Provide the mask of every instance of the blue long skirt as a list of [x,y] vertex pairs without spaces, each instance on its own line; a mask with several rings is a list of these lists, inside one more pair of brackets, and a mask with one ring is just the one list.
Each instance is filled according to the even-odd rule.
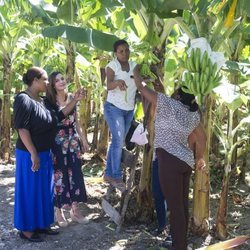
[[38,228],[42,229],[50,226],[54,221],[53,196],[53,182],[52,178],[53,174],[52,160],[50,151],[41,152],[39,153],[40,161],[40,167],[38,171],[34,172],[31,169],[32,164],[31,160],[31,156],[29,152],[17,149],[16,150],[16,165],[15,188],[15,195],[14,218],[14,225],[18,230],[23,231],[32,231]]

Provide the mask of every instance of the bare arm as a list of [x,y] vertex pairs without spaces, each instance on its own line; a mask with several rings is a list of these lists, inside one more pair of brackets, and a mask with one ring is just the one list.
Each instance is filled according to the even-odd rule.
[[191,133],[188,138],[188,144],[189,148],[193,151],[194,157],[195,159],[196,157],[196,151],[195,153],[196,146],[196,137],[195,133]]
[[115,80],[114,79],[114,75],[115,75],[113,70],[111,68],[107,67],[106,73],[107,79],[107,88],[108,90],[112,90],[118,87],[121,91],[125,91],[127,88],[127,86],[124,80],[119,80],[121,79]]
[[139,66],[137,65],[134,70],[134,77],[135,83],[138,89],[145,98],[155,106],[156,106],[157,102],[157,92],[153,90],[146,86],[146,85],[143,81],[143,79],[140,74],[139,71]]
[[66,105],[67,106],[63,108],[62,111],[65,116],[69,114],[74,108],[78,102],[79,101],[81,101],[85,96],[85,91],[82,89],[78,89],[74,95],[73,99]]
[[27,149],[31,155],[32,166],[31,168],[33,172],[38,171],[38,170],[40,166],[40,160],[36,149],[32,141],[31,136],[29,130],[25,129],[18,129],[18,132],[21,139]]
[[82,153],[86,152],[87,150],[88,152],[89,147],[88,143],[85,137],[82,132],[82,130],[80,126],[77,113],[76,114],[76,129],[78,134],[80,138],[80,143],[82,144],[82,148],[83,152]]
[[206,135],[203,127],[201,123],[194,129],[194,130],[190,136],[193,137],[195,137],[195,142],[194,146],[195,156],[196,167],[199,169],[201,169],[205,167],[204,155],[206,148]]

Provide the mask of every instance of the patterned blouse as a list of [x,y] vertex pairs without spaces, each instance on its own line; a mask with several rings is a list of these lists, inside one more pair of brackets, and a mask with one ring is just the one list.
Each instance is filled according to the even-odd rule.
[[194,163],[194,158],[192,150],[188,147],[188,137],[191,133],[198,125],[200,121],[200,116],[198,111],[192,113],[189,109],[189,107],[183,104],[179,101],[169,97],[161,93],[158,93],[157,98],[157,105],[155,125],[155,137],[154,148],[161,148],[185,162],[190,166],[193,167]]

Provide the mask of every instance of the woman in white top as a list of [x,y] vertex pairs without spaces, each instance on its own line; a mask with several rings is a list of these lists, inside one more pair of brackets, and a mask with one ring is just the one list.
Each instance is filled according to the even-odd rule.
[[107,96],[107,100],[104,106],[104,115],[110,129],[112,135],[112,139],[107,156],[107,165],[105,171],[104,180],[110,183],[114,186],[122,191],[125,191],[125,186],[122,180],[121,164],[122,148],[123,147],[126,135],[130,127],[133,116],[134,107],[136,90],[137,90],[135,83],[132,77],[136,63],[132,61],[129,61],[130,52],[128,43],[124,40],[118,40],[113,44],[115,57],[106,67],[107,85],[108,94]]

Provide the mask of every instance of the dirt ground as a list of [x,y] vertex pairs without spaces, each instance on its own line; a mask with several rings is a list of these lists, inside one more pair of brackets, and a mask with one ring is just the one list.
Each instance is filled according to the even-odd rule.
[[[81,225],[71,221],[67,228],[59,228],[60,234],[55,236],[44,236],[45,241],[41,243],[32,243],[19,238],[17,230],[13,228],[14,186],[15,179],[14,178],[15,170],[14,165],[0,163],[0,249],[12,250],[47,249],[45,250],[66,249],[74,249],[94,250],[98,249],[105,250],[109,249],[114,250],[130,249],[141,250],[149,250],[166,249],[159,247],[164,240],[164,236],[158,237],[153,237],[149,232],[156,224],[151,222],[147,225],[145,224],[133,223],[133,225],[126,223],[120,233],[115,232],[115,226],[109,218],[102,210],[101,205],[101,200],[107,188],[100,178],[94,178],[96,179],[85,177],[85,181],[89,199],[87,204],[80,204],[80,208],[83,214],[90,218],[90,223],[86,225]],[[249,186],[245,186],[231,192],[229,200],[229,214],[228,218],[229,234],[229,239],[239,235],[250,235],[250,203]],[[197,249],[203,246],[209,245],[219,241],[213,236],[212,229],[210,235],[203,237],[189,237],[189,245],[190,249]],[[211,225],[214,225],[214,219],[215,211],[212,210],[217,207],[218,201],[218,195],[214,194],[211,197]],[[237,248],[243,250],[250,249],[250,242]],[[66,213],[69,219],[69,213],[67,210]],[[58,228],[55,223],[54,227]]]

